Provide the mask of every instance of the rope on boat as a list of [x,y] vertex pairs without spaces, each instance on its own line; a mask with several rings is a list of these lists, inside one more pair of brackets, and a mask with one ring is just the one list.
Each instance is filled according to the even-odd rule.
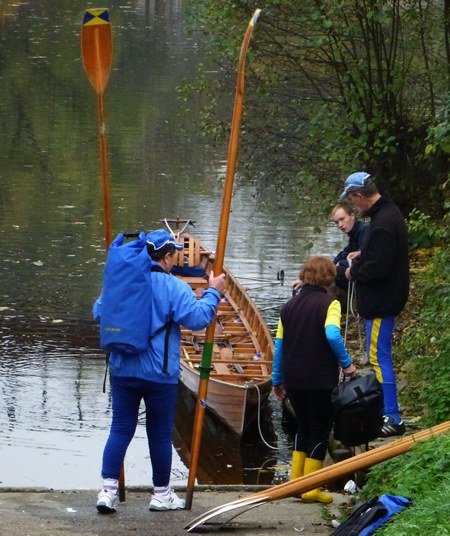
[[[260,475],[266,468],[271,461],[275,464],[270,467],[276,470],[280,463],[285,465],[288,469],[291,465],[292,462],[281,459],[281,460],[273,457],[264,461],[261,466],[258,470],[257,475],[257,479],[256,484],[259,485],[260,483]],[[285,480],[275,473],[274,478],[272,482],[273,485],[280,484]]]
[[280,280],[276,279],[278,280],[275,281],[271,279],[262,278],[251,276],[244,276],[238,275],[240,276],[235,275],[235,276],[239,281],[244,280],[248,280],[257,282],[270,283],[279,285],[280,284]]
[[[184,225],[181,230],[180,229],[176,236],[167,219],[168,218],[164,218],[164,222],[169,231],[174,238],[179,238],[180,235],[184,232],[187,227],[191,224],[194,226],[194,222],[192,220],[188,219],[186,220]],[[181,219],[180,222],[181,224]]]
[[281,304],[276,303],[278,304],[266,305],[262,307],[258,307],[258,308],[261,312],[268,311],[274,309],[281,308],[283,304],[279,303]]
[[258,430],[260,437],[264,444],[269,448],[273,450],[280,450],[280,447],[270,445],[265,439],[262,432],[261,423],[261,397],[260,390],[257,384],[256,384],[252,382],[247,382],[246,384],[247,388],[253,387],[256,388],[257,392],[258,400],[258,405],[257,418]]
[[[257,391],[258,397],[258,406],[257,417],[258,431],[261,439],[265,446],[273,450],[277,451],[281,451],[284,447],[273,446],[268,443],[264,437],[262,432],[261,421],[261,397],[260,390],[257,384],[252,382],[248,382],[246,387],[255,387]],[[263,469],[266,464],[270,461],[273,461],[273,459],[269,459],[262,465],[261,469]],[[280,461],[290,467],[290,462],[283,460]],[[274,460],[278,462],[281,460]],[[258,476],[258,482],[259,480],[259,474]]]
[[246,284],[245,289],[250,292],[258,290],[276,286],[280,286],[280,283],[277,281],[273,282],[272,280],[272,282],[268,282],[262,285],[259,285],[254,287],[248,286]]

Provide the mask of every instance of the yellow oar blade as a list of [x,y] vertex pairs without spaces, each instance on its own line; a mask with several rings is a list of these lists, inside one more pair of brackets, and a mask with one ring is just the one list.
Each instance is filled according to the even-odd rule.
[[104,93],[110,74],[112,62],[112,36],[111,27],[109,19],[109,10],[105,8],[86,9],[84,17],[81,35],[81,44],[83,64],[88,78],[95,91],[100,95]]

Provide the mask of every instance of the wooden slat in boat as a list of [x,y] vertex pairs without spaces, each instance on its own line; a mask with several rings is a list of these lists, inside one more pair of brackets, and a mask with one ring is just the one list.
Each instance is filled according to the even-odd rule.
[[[271,391],[271,377],[273,354],[273,343],[271,335],[260,313],[249,295],[229,271],[223,268],[226,275],[225,290],[217,312],[216,330],[212,363],[213,369],[210,374],[207,399],[207,408],[224,422],[234,432],[240,436],[246,427],[254,420],[261,405],[265,403]],[[196,397],[200,378],[198,367],[201,363],[205,331],[194,332],[182,327],[181,381]],[[185,249],[178,254],[177,261],[178,266],[203,266],[208,274],[212,266],[213,258],[210,251],[206,250],[197,239],[184,232],[176,238],[184,243]],[[189,284],[198,297],[200,291],[208,286],[206,278],[178,276]],[[256,362],[253,358],[258,352],[261,359]]]

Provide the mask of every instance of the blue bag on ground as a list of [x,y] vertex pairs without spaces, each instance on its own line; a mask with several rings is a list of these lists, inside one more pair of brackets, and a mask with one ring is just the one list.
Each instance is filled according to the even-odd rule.
[[147,253],[146,234],[141,232],[138,239],[124,243],[124,233],[119,234],[112,243],[109,249],[104,271],[104,282],[99,311],[98,302],[94,308],[94,316],[100,317],[100,345],[105,351],[125,354],[143,351],[148,347],[151,331],[152,291],[151,269],[153,261]]
[[348,447],[364,444],[378,437],[383,423],[383,390],[374,373],[356,376],[353,380],[340,382],[332,392],[332,402],[334,417],[334,437]]
[[396,496],[385,494],[374,498],[358,507],[345,522],[340,525],[332,534],[332,536],[368,536],[374,533],[376,529],[386,522],[394,515],[404,508],[411,505],[411,500],[401,496]]

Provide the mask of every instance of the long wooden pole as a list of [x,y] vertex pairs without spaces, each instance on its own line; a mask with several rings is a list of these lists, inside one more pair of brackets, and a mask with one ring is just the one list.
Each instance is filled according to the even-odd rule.
[[[240,130],[242,121],[246,56],[251,36],[261,10],[257,9],[250,20],[242,42],[238,66],[237,80],[233,114],[227,161],[227,166],[219,228],[213,271],[217,275],[223,272],[224,261],[234,179],[237,159]],[[186,509],[191,509],[201,443],[202,431],[206,406],[208,383],[210,374],[212,358],[215,327],[215,320],[207,327],[202,357],[202,361],[199,367],[200,376],[191,448],[191,455],[186,496]]]
[[[435,436],[450,432],[450,420],[434,427],[400,439],[396,441],[368,451],[312,473],[245,497],[214,508],[196,518],[185,527],[189,532],[196,529],[220,514],[233,511],[232,520],[248,509],[276,500],[280,500],[289,497],[296,496],[338,479],[362,469],[367,468],[409,451],[418,441],[429,439]],[[241,508],[246,508],[239,513],[233,512]]]
[[[103,207],[103,217],[105,248],[106,254],[112,241],[111,209],[110,198],[109,171],[105,119],[103,97],[110,75],[112,64],[112,34],[108,8],[93,8],[85,11],[81,34],[81,45],[83,65],[88,78],[97,95],[97,115],[99,142],[101,176]],[[119,481],[119,501],[125,501],[125,483],[124,468],[122,465]]]

